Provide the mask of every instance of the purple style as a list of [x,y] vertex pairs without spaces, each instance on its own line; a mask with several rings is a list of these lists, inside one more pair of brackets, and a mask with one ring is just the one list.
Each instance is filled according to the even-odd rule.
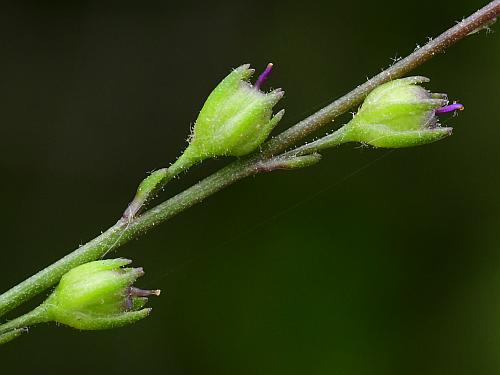
[[454,104],[444,106],[435,110],[436,115],[437,114],[441,114],[451,112],[458,110],[463,110],[464,108],[464,106],[462,104],[458,103],[452,103]]
[[273,68],[273,64],[271,63],[269,63],[266,68],[259,76],[254,86],[256,90],[260,89],[261,86],[268,77],[270,74]]

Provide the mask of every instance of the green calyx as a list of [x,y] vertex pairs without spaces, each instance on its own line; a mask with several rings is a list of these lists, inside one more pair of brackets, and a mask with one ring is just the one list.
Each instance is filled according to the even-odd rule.
[[151,198],[173,178],[197,163],[208,158],[223,156],[242,156],[250,153],[263,143],[284,115],[284,109],[273,116],[273,108],[285,93],[280,89],[265,93],[260,90],[260,85],[267,77],[273,68],[270,63],[265,71],[259,77],[255,85],[250,84],[249,80],[255,71],[246,64],[232,71],[211,93],[205,103],[193,127],[188,146],[181,156],[170,167],[159,169],[142,181],[133,200],[124,213],[123,220],[128,222],[134,218]]
[[132,323],[147,316],[152,309],[141,309],[147,301],[147,296],[154,295],[159,295],[160,291],[156,290],[151,291],[138,289],[132,286],[136,279],[144,274],[142,268],[121,268],[132,261],[125,259],[113,259],[92,262],[76,267],[64,275],[54,291],[43,304],[47,320],[55,321],[77,329],[92,330],[113,328]]
[[254,72],[248,65],[243,65],[233,71],[215,88],[206,101],[194,125],[189,145],[182,157],[191,160],[202,160],[209,157],[226,156],[242,156],[254,151],[267,137],[283,116],[283,110],[273,116],[273,108],[285,93],[279,89],[266,93],[262,92],[257,86],[252,86],[248,81]]
[[418,84],[430,81],[424,77],[409,77],[389,82],[378,87],[369,94],[358,112],[351,121],[345,127],[344,140],[369,144],[376,147],[389,148],[400,148],[427,144],[444,138],[452,134],[452,128],[440,127],[436,113],[436,109],[446,106],[448,102],[445,94],[433,94]]

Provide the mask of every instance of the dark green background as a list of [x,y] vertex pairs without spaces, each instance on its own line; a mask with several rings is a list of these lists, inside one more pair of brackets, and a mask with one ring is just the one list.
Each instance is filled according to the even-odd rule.
[[[500,370],[500,210],[499,135],[500,36],[483,34],[471,36],[414,72],[433,78],[428,87],[465,103],[466,110],[456,118],[445,116],[446,125],[455,126],[455,134],[447,140],[423,147],[390,152],[351,145],[327,152],[320,165],[294,172],[279,172],[248,179],[216,195],[118,251],[117,255],[130,257],[148,272],[138,286],[163,289],[161,298],[151,300],[153,316],[133,326],[107,332],[82,332],[52,325],[33,328],[29,334],[0,349],[1,373],[91,373],[239,374],[347,374],[498,374]],[[1,290],[5,290],[99,234],[116,221],[146,172],[170,164],[185,146],[189,128],[208,93],[233,67],[249,62],[260,70],[271,60],[276,68],[269,85],[286,89],[286,97],[278,106],[288,109],[281,130],[317,110],[409,52],[487,2],[467,0],[355,2],[326,0],[295,3],[282,1],[166,4],[157,8],[138,1],[134,6],[79,2],[53,2],[43,5],[21,2],[0,6],[0,98]],[[208,161],[168,187],[164,198],[201,179],[228,160]]]

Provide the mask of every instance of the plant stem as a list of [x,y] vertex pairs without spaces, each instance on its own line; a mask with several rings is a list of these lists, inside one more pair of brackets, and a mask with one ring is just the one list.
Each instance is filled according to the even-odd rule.
[[285,155],[294,155],[298,156],[313,153],[328,148],[332,148],[351,141],[346,135],[348,129],[345,125],[330,134],[320,138],[312,142],[304,144],[304,145],[287,152]]
[[[500,13],[500,0],[495,0],[407,57],[346,95],[267,142],[259,153],[234,162],[186,190],[139,216],[119,220],[115,225],[93,240],[9,290],[0,296],[0,316],[11,310],[57,283],[62,275],[78,265],[98,259],[122,245],[197,203],[220,190],[243,178],[260,172],[289,167],[294,167],[292,159],[280,164],[279,160],[283,160],[283,156],[274,158],[269,157],[278,154],[321,127],[331,122],[338,116],[360,103],[369,92],[379,85],[388,81],[402,76],[480,27],[487,24]],[[303,165],[313,160],[303,159]],[[270,161],[276,160],[275,165]]]
[[27,332],[29,330],[26,328],[17,328],[19,329],[14,329],[7,332],[3,334],[0,334],[0,345],[6,344],[7,343],[13,340],[18,337],[22,334]]
[[[49,321],[46,311],[46,306],[42,304],[36,308],[29,312],[0,326],[0,336],[7,335],[12,331],[16,330],[40,323]],[[16,334],[14,338],[18,336]]]
[[170,167],[157,170],[152,173],[140,183],[134,198],[123,214],[122,218],[128,222],[132,221],[135,216],[140,213],[149,200],[150,200],[173,178],[182,172],[188,169],[197,162],[197,160],[190,158],[187,153],[184,153]]
[[500,14],[500,0],[495,0],[460,22],[406,57],[353,90],[322,109],[291,127],[266,143],[263,148],[263,156],[275,155],[295,144],[313,132],[333,121],[338,117],[361,103],[372,90],[382,84],[405,75],[409,72],[462,39],[472,32],[488,24]]
[[91,241],[12,288],[0,296],[0,316],[18,306],[25,301],[56,284],[65,273],[77,266],[100,258],[127,242],[137,237],[161,222],[170,218],[238,180],[257,172],[256,166],[248,159],[247,161],[237,161],[224,168],[158,206],[129,222],[122,218],[112,227]]
[[[263,148],[263,156],[270,156],[275,155],[285,150],[321,127],[335,120],[335,118],[362,102],[365,97],[376,87],[394,79],[399,78],[430,59],[471,33],[489,24],[500,13],[500,0],[496,0],[490,3],[425,45],[387,69],[329,105],[295,125],[285,131],[265,144]],[[123,215],[130,220],[140,211],[150,197],[167,184],[171,179],[182,171],[188,169],[195,161],[182,164],[181,168],[175,168],[178,162],[174,163],[170,168],[164,168],[153,173],[141,183],[136,196]],[[147,190],[147,181],[157,180],[155,187]],[[302,154],[307,153],[303,150]]]

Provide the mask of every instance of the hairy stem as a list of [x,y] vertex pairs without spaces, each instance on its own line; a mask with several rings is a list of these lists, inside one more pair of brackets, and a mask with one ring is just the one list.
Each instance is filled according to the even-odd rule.
[[[41,305],[29,312],[0,326],[0,337],[4,335],[8,335],[12,330],[20,334],[19,329],[26,328],[33,325],[49,321],[46,311],[46,307],[43,305]],[[18,335],[15,335],[16,338]]]
[[347,129],[346,124],[332,133],[323,137],[287,152],[285,155],[302,155],[314,153],[327,148],[332,148],[351,141],[347,136]]
[[94,239],[6,292],[0,296],[0,316],[18,306],[25,301],[56,284],[65,273],[77,266],[100,258],[162,222],[172,217],[232,183],[256,172],[256,166],[249,161],[236,161],[193,186],[131,221],[121,219],[112,227]]
[[263,149],[264,155],[271,155],[279,153],[295,144],[323,126],[332,122],[338,117],[361,103],[372,90],[382,84],[403,76],[445,50],[449,47],[483,26],[487,25],[500,14],[500,0],[495,0],[460,22],[406,57],[353,90],[322,109],[291,127],[266,143]]
[[14,329],[7,332],[3,334],[0,334],[0,345],[6,344],[7,343],[13,340],[18,337],[24,333],[28,332],[28,329],[23,327],[23,328]]
[[182,172],[190,168],[197,161],[184,154],[176,160],[177,161],[168,168],[163,168],[153,172],[140,183],[134,198],[132,202],[130,203],[122,216],[123,219],[128,222],[132,221],[135,216],[140,213],[146,204],[173,178]]
[[[290,147],[324,125],[328,124],[336,118],[361,102],[372,89],[388,81],[402,76],[444,50],[478,28],[487,24],[500,13],[500,0],[495,0],[407,57],[344,96],[264,144],[261,153],[234,162],[188,189],[137,217],[133,215],[119,220],[115,225],[93,240],[9,290],[0,296],[0,316],[11,310],[57,283],[62,275],[78,265],[98,259],[122,245],[197,203],[218,191],[245,177],[261,172],[290,167],[293,168],[313,162],[313,158],[298,160],[295,166],[291,158],[283,164],[283,156],[271,157]],[[270,160],[275,160],[274,165]]]

